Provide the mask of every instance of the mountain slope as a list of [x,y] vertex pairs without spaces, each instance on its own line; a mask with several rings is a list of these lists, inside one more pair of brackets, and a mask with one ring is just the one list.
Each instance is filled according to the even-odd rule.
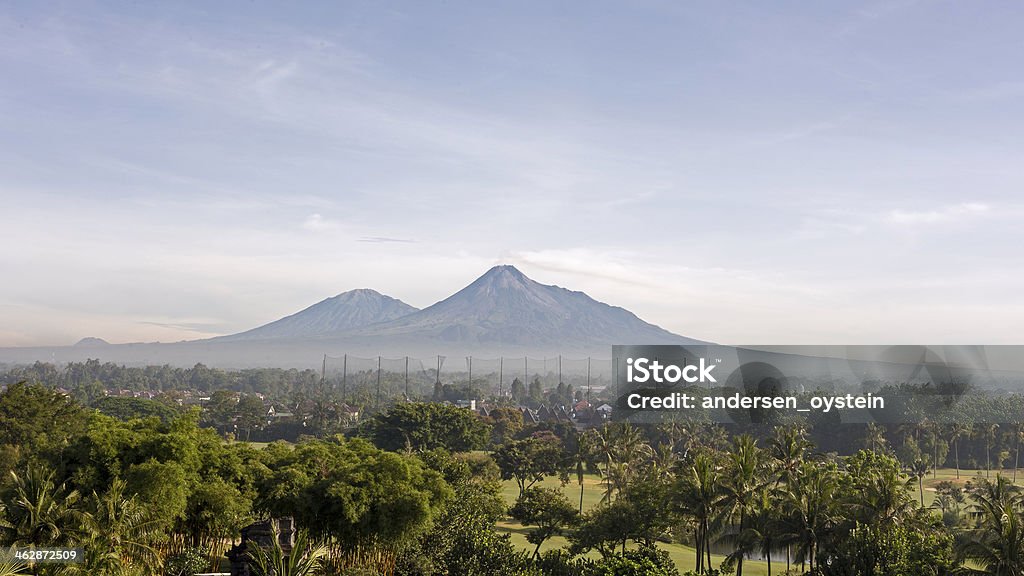
[[378,339],[394,338],[407,341],[411,338],[424,341],[539,348],[543,347],[582,348],[620,343],[637,344],[678,344],[699,342],[672,333],[642,320],[627,310],[599,302],[580,292],[538,283],[528,278],[513,266],[497,266],[454,295],[422,310],[392,321],[356,329],[349,333],[353,336]]
[[326,299],[299,312],[262,326],[237,334],[215,338],[214,340],[223,341],[299,339],[334,334],[376,323],[392,320],[416,312],[418,309],[403,302],[369,289],[356,289]]

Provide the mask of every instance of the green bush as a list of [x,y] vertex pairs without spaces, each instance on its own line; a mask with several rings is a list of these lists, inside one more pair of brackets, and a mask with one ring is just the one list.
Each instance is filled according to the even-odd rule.
[[196,548],[192,548],[171,556],[165,561],[164,576],[193,576],[197,573],[205,572],[209,565],[209,561],[207,555],[203,550]]

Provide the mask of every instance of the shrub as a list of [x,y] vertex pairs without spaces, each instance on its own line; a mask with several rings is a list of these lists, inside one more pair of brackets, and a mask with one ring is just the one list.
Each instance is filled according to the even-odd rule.
[[209,561],[206,554],[203,550],[196,548],[192,548],[171,556],[165,561],[164,576],[193,576],[197,573],[205,572],[209,565]]

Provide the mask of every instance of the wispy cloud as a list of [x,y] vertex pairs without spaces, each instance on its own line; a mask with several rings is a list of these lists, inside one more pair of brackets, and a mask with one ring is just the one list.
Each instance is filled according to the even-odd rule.
[[416,243],[416,240],[399,238],[372,236],[364,236],[357,239],[358,242],[371,243]]
[[884,219],[887,223],[897,225],[927,225],[962,222],[985,216],[990,213],[990,205],[982,203],[962,203],[931,210],[918,211],[893,210],[885,214]]
[[303,229],[313,232],[319,232],[336,229],[339,227],[338,223],[334,221],[324,218],[320,213],[315,213],[307,216],[301,225]]

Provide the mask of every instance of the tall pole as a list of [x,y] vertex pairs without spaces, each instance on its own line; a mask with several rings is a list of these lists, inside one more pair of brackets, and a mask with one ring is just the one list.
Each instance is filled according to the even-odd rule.
[[342,402],[345,403],[347,396],[347,354],[345,354],[343,361],[343,369],[342,392]]
[[381,384],[381,356],[378,356],[377,381],[377,392],[376,407],[378,411],[380,408]]
[[439,354],[437,358],[436,383],[440,383],[440,379],[441,359]]
[[562,384],[562,357],[560,354],[558,357],[558,384]]
[[469,384],[469,388],[471,395],[473,390],[472,365],[472,356],[468,356],[468,368]]
[[409,399],[409,358],[407,355],[405,358],[405,395],[407,402]]
[[323,358],[322,371],[320,385],[320,396],[323,397],[324,393],[325,378],[326,370],[326,365],[327,355],[325,354]]
[[588,357],[587,383],[587,390],[588,388],[587,397],[588,405],[591,401],[591,359],[592,358]]
[[502,395],[503,387],[503,357],[499,357],[499,382],[498,393],[499,399]]

